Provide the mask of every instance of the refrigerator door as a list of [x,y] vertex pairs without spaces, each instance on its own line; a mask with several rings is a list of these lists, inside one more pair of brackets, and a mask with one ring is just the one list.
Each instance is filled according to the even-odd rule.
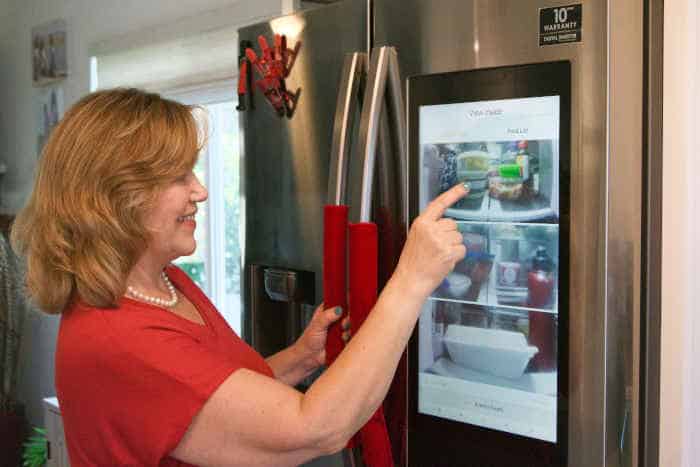
[[[300,43],[299,53],[286,83],[287,90],[299,94],[296,110],[291,118],[279,117],[258,89],[254,90],[255,108],[241,113],[240,126],[242,134],[241,167],[241,192],[244,248],[243,257],[246,281],[251,277],[249,270],[252,264],[315,272],[315,304],[320,303],[322,287],[322,215],[327,196],[330,150],[332,145],[335,108],[345,54],[366,50],[366,7],[364,2],[345,2],[310,10],[239,29],[239,40],[258,44],[257,37],[263,35],[270,41],[274,34],[286,34],[289,49]],[[252,301],[249,284],[244,287],[243,337],[250,343],[255,327],[281,320],[280,316],[272,311],[258,310],[254,320],[250,314]],[[263,347],[251,342],[264,356],[279,351],[286,343],[267,340]],[[259,78],[254,70],[254,79]]]
[[[458,448],[474,443],[470,460],[476,465],[534,465],[549,467],[566,465],[568,397],[568,340],[557,338],[568,334],[569,195],[570,151],[570,64],[560,62],[414,76],[408,82],[411,190],[410,197],[411,217],[416,216],[429,200],[421,194],[466,180],[474,187],[476,175],[488,182],[488,190],[475,191],[483,208],[475,212],[458,203],[452,211],[463,211],[456,220],[468,252],[426,303],[419,327],[424,332],[411,342],[411,367],[419,367],[418,377],[412,376],[410,405],[412,416],[409,458],[414,466],[431,462],[453,465],[463,461]],[[556,201],[561,201],[561,211],[542,219],[531,203],[543,199],[542,184],[560,188]],[[483,220],[492,210],[509,217],[499,221]],[[435,162],[444,162],[435,178]],[[551,168],[561,166],[553,178]],[[516,142],[518,151],[508,150]],[[447,162],[457,153],[457,161]],[[425,450],[438,444],[440,449]]]
[[[638,413],[639,310],[641,173],[643,82],[643,2],[593,0],[581,2],[582,41],[552,46],[540,46],[541,14],[546,8],[570,6],[573,2],[533,0],[374,0],[374,46],[393,45],[398,51],[402,78],[415,75],[546,62],[566,61],[571,64],[571,152],[570,219],[561,219],[570,225],[570,243],[567,247],[570,253],[569,334],[568,466],[636,465]],[[409,431],[409,453],[421,434]],[[465,449],[462,459],[469,466],[469,449]],[[543,208],[559,212],[559,206],[552,204]],[[626,18],[613,24],[610,18]],[[453,293],[461,293],[458,283]],[[430,336],[429,326],[424,335]]]
[[[286,81],[287,90],[299,94],[296,108],[291,118],[279,116],[258,89],[254,89],[254,108],[241,113],[241,193],[244,282],[243,338],[264,355],[268,356],[286,347],[288,338],[283,330],[292,328],[276,307],[264,305],[274,302],[257,299],[260,282],[256,269],[302,270],[313,274],[315,295],[309,302],[313,307],[322,301],[323,237],[323,207],[328,197],[329,173],[336,106],[346,54],[367,51],[367,10],[365,2],[351,1],[325,6],[239,29],[239,40],[258,44],[258,36],[263,35],[270,42],[274,34],[286,34],[289,49],[301,44],[294,65]],[[322,457],[308,464],[327,467],[344,465],[340,455]],[[254,79],[259,79],[255,70],[251,70]]]
[[[359,144],[361,152],[357,158],[362,163],[360,211],[359,222],[349,225],[349,293],[353,333],[361,326],[376,301],[377,292],[394,268],[404,240],[403,233],[406,227],[406,153],[404,109],[396,51],[389,47],[383,47],[372,51],[360,125]],[[360,432],[364,459],[367,465],[404,465],[405,439],[405,359],[402,359],[384,403]]]

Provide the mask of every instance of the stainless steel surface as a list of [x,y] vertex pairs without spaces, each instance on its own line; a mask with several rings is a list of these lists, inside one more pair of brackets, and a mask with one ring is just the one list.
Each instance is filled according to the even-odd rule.
[[328,204],[337,205],[345,204],[348,169],[348,160],[350,156],[350,137],[353,123],[356,119],[356,115],[361,108],[361,102],[363,87],[362,85],[367,71],[367,55],[362,52],[356,52],[346,55],[341,74],[341,80],[337,99],[332,142],[331,147],[331,167],[328,185]]
[[[246,310],[251,303],[250,289],[257,285],[248,268],[255,262],[281,267],[294,267],[316,271],[316,290],[321,292],[321,207],[327,198],[327,179],[332,130],[331,124],[340,78],[340,57],[349,52],[368,50],[367,37],[374,35],[374,46],[396,46],[402,81],[408,75],[569,59],[572,65],[570,302],[569,306],[570,334],[569,467],[635,465],[639,436],[639,363],[641,237],[642,97],[646,93],[642,81],[642,5],[629,0],[583,0],[583,42],[566,45],[538,47],[539,8],[569,5],[570,1],[512,0],[351,0],[241,30],[240,39],[256,40],[258,33],[270,36],[275,28],[296,27],[301,33],[289,36],[291,44],[301,39],[303,48],[287,85],[292,90],[302,87],[298,110],[291,120],[280,120],[258,93],[255,111],[243,115],[243,216],[245,220]],[[380,173],[372,183],[391,184],[391,140],[382,127],[391,117],[377,112],[377,165]],[[244,335],[250,336],[253,321],[271,317],[244,315]],[[346,187],[358,201],[356,182]],[[390,198],[386,185],[376,193]]]
[[[378,218],[380,257],[388,259],[379,261],[379,286],[382,287],[391,271],[385,270],[387,264],[391,265],[391,270],[398,259],[398,253],[402,245],[403,235],[395,236],[397,230],[405,228],[406,210],[401,208],[406,204],[406,164],[404,112],[396,54],[389,47],[372,51],[372,60],[369,68],[360,122],[359,146],[361,151],[360,157],[356,157],[355,166],[361,165],[360,184],[361,188],[359,221],[367,222]],[[352,450],[345,450],[343,456],[346,466],[364,466],[360,447]],[[376,198],[372,196],[375,191],[379,194]],[[387,77],[393,77],[394,81],[390,82]]]
[[374,38],[374,17],[375,17],[373,8],[374,0],[365,0],[366,4],[366,9],[367,13],[366,18],[366,51],[368,55],[370,54],[375,41]]
[[[395,51],[389,47],[384,47],[373,50],[360,125],[360,143],[362,166],[360,208],[359,220],[364,222],[371,220],[373,208],[390,206],[397,225],[406,229],[407,209],[407,176],[405,112],[398,60]],[[374,200],[372,195],[375,188],[380,190],[380,201]],[[375,173],[380,173],[381,180],[376,187]],[[397,198],[389,201],[392,194]]]
[[[375,46],[389,45],[397,48],[403,78],[410,75],[568,59],[572,65],[572,129],[570,284],[570,334],[569,467],[633,465],[634,459],[620,456],[620,431],[625,417],[627,388],[631,388],[629,447],[636,450],[638,417],[637,404],[639,306],[641,175],[641,81],[642,19],[641,4],[628,0],[609,2],[602,0],[583,1],[583,39],[581,43],[538,47],[539,8],[569,5],[569,1],[495,0],[402,0],[374,0]],[[608,18],[625,18],[612,24]]]
[[264,273],[266,268],[264,265],[250,264],[247,270],[247,282],[249,289],[249,302],[247,310],[250,319],[256,321],[257,325],[253,327],[248,342],[265,357],[273,354],[286,345],[287,339],[285,321],[279,318],[284,315],[284,304],[270,300],[265,289],[265,282]]
[[408,227],[408,165],[407,142],[406,108],[404,104],[403,89],[400,66],[398,60],[397,54],[393,52],[390,56],[388,83],[389,102],[392,119],[393,128],[395,129],[396,143],[394,154],[397,173],[399,177],[398,182],[400,198],[398,206],[400,210],[400,221],[398,225]]
[[[315,303],[320,303],[322,290],[322,228],[323,206],[328,199],[328,178],[336,101],[339,93],[343,57],[349,53],[366,51],[367,17],[365,1],[347,1],[321,7],[240,29],[239,40],[249,40],[256,45],[258,35],[265,35],[269,40],[274,33],[286,34],[290,47],[301,41],[301,49],[286,84],[292,92],[301,89],[297,109],[291,119],[279,118],[256,88],[254,97],[255,109],[241,114],[241,196],[244,279],[243,336],[259,351],[276,346],[285,335],[285,328],[279,321],[279,313],[271,309],[258,307],[259,313],[250,312],[262,277],[255,275],[255,263],[280,268],[302,269],[315,273]],[[341,455],[320,457],[306,466],[343,466]]]
[[388,157],[377,157],[375,171],[376,177],[371,198],[374,199],[374,206],[383,204],[383,200],[390,199],[395,193],[391,190],[396,190],[397,186],[392,181],[392,177],[395,177],[393,160],[392,156],[393,154],[392,135],[395,128],[390,126],[387,107],[382,105],[378,122],[379,127],[378,132],[378,137],[376,149],[378,155],[385,155]]
[[645,94],[647,99],[644,114],[645,135],[643,152],[645,161],[644,167],[643,210],[642,296],[641,353],[640,359],[642,371],[640,389],[640,406],[639,465],[645,467],[659,467],[660,371],[661,288],[662,280],[661,276],[662,212],[662,182],[663,170],[662,147],[663,83],[663,0],[646,0],[645,4]]
[[389,64],[389,56],[392,50],[387,47],[372,50],[368,75],[360,126],[360,142],[362,166],[360,210],[360,222],[367,222],[371,220],[372,206],[372,193],[374,186],[374,178],[376,163],[377,145],[380,129],[380,116],[383,109],[386,90]]
[[[608,207],[607,308],[606,363],[606,466],[638,466],[639,406],[639,372],[641,276],[641,207],[642,203],[643,125],[642,119],[644,90],[643,83],[643,45],[644,23],[642,2],[628,0],[609,1],[609,18],[627,18],[621,22],[609,22],[609,96]],[[628,427],[624,426],[622,417],[628,413]],[[616,452],[620,439],[624,439],[623,448]]]
[[[248,269],[252,264],[264,264],[274,267],[306,270],[316,272],[315,303],[320,303],[322,287],[322,208],[327,200],[328,178],[336,99],[341,79],[342,59],[347,53],[364,50],[366,12],[364,2],[341,2],[239,29],[239,39],[257,43],[257,37],[262,34],[269,38],[275,33],[286,33],[290,47],[301,41],[299,55],[287,81],[287,88],[293,92],[301,91],[296,111],[291,119],[278,117],[259,91],[255,93],[255,110],[243,112],[240,119],[242,138],[241,204],[244,246],[243,250],[244,278],[250,280]],[[253,320],[249,312],[251,300],[249,283],[244,283],[244,338],[250,341],[254,326],[260,326],[267,320],[275,320],[274,316],[259,315]]]
[[364,465],[363,461],[361,457],[361,451],[358,447],[354,449],[345,449],[342,454],[343,460],[343,467],[363,467]]

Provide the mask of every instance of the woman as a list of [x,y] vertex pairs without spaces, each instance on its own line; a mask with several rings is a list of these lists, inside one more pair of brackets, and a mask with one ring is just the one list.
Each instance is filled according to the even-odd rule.
[[318,309],[302,337],[291,347],[265,360],[239,339],[193,282],[171,262],[194,251],[195,212],[208,193],[192,172],[200,148],[197,128],[189,107],[135,89],[119,89],[89,94],[72,107],[54,130],[43,153],[34,190],[27,206],[18,216],[12,232],[15,245],[28,259],[28,291],[42,310],[62,314],[56,353],[56,385],[72,465],[198,465],[267,466],[297,465],[315,457],[341,450],[349,438],[367,421],[383,399],[424,300],[466,253],[454,222],[440,217],[446,208],[467,193],[465,187],[457,186],[434,201],[414,223],[396,270],[366,322],[337,359],[303,395],[292,387],[323,363],[326,331],[341,311]]

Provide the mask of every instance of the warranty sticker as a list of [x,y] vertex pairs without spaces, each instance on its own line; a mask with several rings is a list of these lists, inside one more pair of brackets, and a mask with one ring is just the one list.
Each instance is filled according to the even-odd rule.
[[539,9],[540,23],[539,45],[542,46],[581,42],[582,38],[582,4],[576,4],[567,6]]

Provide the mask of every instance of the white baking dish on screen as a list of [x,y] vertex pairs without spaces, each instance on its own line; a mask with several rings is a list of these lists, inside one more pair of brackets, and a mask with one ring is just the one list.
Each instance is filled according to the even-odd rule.
[[458,365],[502,377],[514,379],[521,377],[531,358],[538,352],[538,348],[527,344],[524,334],[517,332],[457,325],[449,325],[444,336],[444,341],[450,358]]

